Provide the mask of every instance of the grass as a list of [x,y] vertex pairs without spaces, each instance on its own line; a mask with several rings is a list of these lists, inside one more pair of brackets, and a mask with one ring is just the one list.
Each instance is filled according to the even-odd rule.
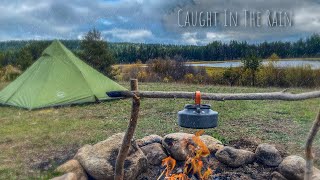
[[[130,113],[131,100],[117,100],[91,104],[78,105],[67,107],[45,109],[29,111],[12,107],[0,107],[0,179],[47,179],[54,176],[53,169],[59,164],[72,157],[78,149],[85,144],[92,144],[105,139],[115,133],[125,131]],[[292,102],[280,101],[227,101],[223,102],[203,101],[213,105],[213,109],[219,112],[219,126],[214,129],[206,130],[206,134],[212,135],[226,142],[240,138],[250,139],[260,142],[270,142],[291,153],[303,155],[304,141],[319,108],[319,99]],[[140,117],[135,137],[139,138],[151,134],[163,135],[175,132],[187,132],[194,133],[196,130],[182,128],[177,125],[176,120],[177,112],[183,108],[184,104],[192,103],[192,100],[172,99],[142,99]],[[140,83],[139,90],[153,90],[170,91],[174,90],[189,91],[199,90],[203,92],[231,93],[240,92],[260,92],[279,91],[279,88],[269,88],[231,87],[221,86],[180,84],[170,83]],[[317,137],[315,151],[318,158],[320,153],[320,141]],[[294,92],[310,91],[312,89],[289,89]],[[129,83],[121,83],[128,88]],[[5,84],[0,84],[0,89],[5,86]]]

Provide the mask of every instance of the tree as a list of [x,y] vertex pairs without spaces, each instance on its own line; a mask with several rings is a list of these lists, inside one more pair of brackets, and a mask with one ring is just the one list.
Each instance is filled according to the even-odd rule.
[[251,75],[251,85],[254,86],[255,86],[256,73],[259,69],[262,63],[262,62],[261,58],[256,57],[258,56],[252,55],[250,55],[245,58],[241,60],[242,63],[244,67],[244,70],[249,70]]
[[94,28],[87,33],[82,40],[80,44],[80,48],[81,50],[80,55],[83,60],[84,60],[94,68],[111,78],[115,76],[114,72],[112,70],[112,65],[116,62],[114,57],[113,55],[108,48],[108,44],[104,41],[103,40],[101,34],[98,30]]
[[29,50],[28,46],[26,46],[22,48],[19,52],[17,57],[16,64],[20,69],[24,71],[25,70],[33,63],[33,58],[32,54]]
[[4,63],[5,59],[5,54],[2,52],[0,52],[0,69],[3,67],[5,62]]

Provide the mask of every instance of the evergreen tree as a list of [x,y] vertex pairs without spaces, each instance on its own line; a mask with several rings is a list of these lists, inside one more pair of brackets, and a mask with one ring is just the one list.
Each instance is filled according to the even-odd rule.
[[250,55],[243,59],[241,61],[243,65],[245,70],[248,69],[250,71],[251,77],[251,85],[254,86],[255,86],[256,73],[259,69],[259,68],[262,64],[262,59],[261,59],[256,56],[251,54],[252,55]]
[[33,63],[33,58],[32,54],[29,49],[27,45],[26,47],[22,48],[19,52],[17,57],[16,64],[20,69],[24,71],[25,70]]
[[5,54],[2,52],[0,52],[0,68],[4,67],[5,59]]
[[112,72],[112,65],[116,63],[114,56],[112,54],[108,48],[108,44],[102,39],[101,32],[94,28],[87,33],[82,40],[80,44],[80,48],[81,50],[80,55],[83,60],[84,60],[94,68],[111,78],[112,78],[116,75]]

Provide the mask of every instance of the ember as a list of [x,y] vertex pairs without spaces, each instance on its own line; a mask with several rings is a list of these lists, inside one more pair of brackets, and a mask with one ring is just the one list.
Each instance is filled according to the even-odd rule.
[[158,179],[165,173],[166,176],[165,179],[174,180],[190,180],[189,175],[194,175],[198,177],[199,179],[204,180],[208,180],[211,175],[212,175],[213,171],[209,168],[207,168],[204,172],[203,167],[204,169],[202,158],[207,156],[211,153],[207,147],[204,142],[200,139],[200,137],[204,132],[204,130],[199,130],[201,131],[196,132],[192,139],[194,143],[194,145],[190,144],[188,147],[191,151],[192,152],[188,158],[187,159],[184,165],[183,173],[176,174],[172,174],[173,169],[176,165],[176,160],[169,156],[162,161],[162,165],[166,167],[166,168],[163,173],[162,173]]

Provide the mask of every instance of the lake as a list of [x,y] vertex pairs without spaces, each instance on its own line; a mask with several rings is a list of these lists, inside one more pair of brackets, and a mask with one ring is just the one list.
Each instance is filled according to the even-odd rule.
[[[312,69],[320,69],[320,60],[305,60],[293,59],[291,60],[280,60],[276,62],[275,61],[275,66],[281,68],[290,67],[294,67],[310,65]],[[193,66],[197,66],[210,67],[221,67],[225,68],[232,67],[238,67],[242,65],[243,64],[239,61],[227,61],[225,62],[216,62],[208,63],[192,64],[189,65]],[[266,65],[268,62],[269,61],[265,60],[263,61],[263,65]]]

